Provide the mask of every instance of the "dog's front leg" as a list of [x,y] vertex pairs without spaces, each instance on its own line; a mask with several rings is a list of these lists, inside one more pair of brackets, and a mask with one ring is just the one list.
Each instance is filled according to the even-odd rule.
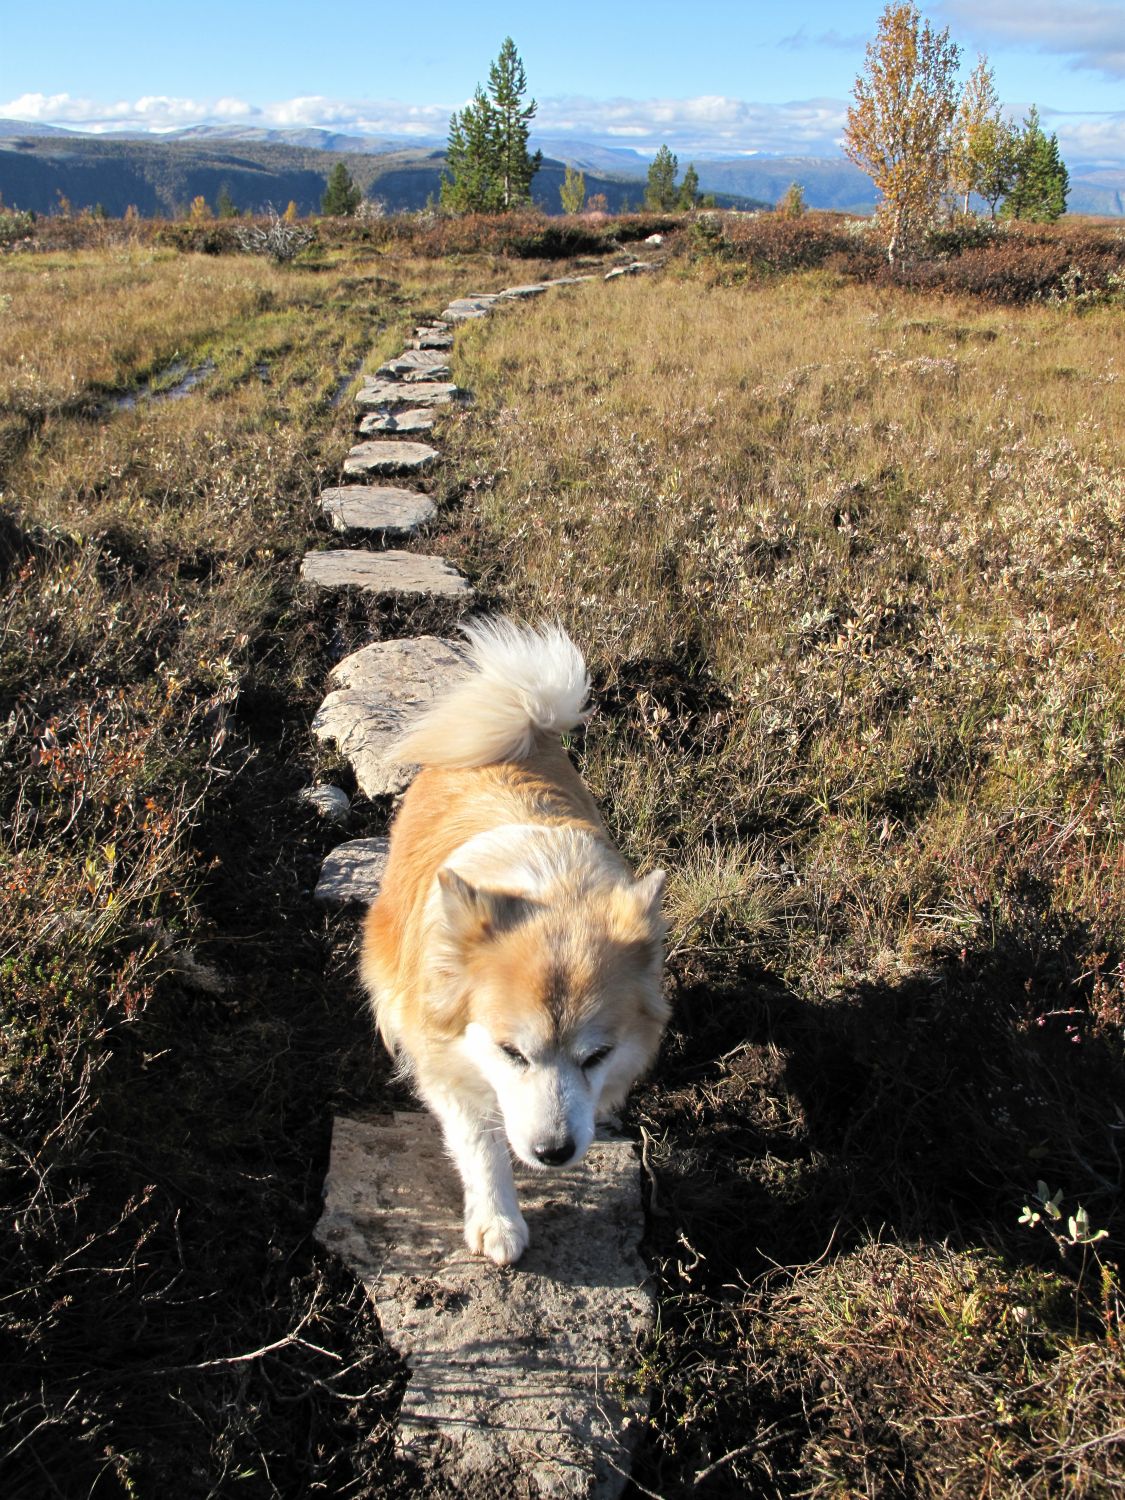
[[464,1186],[464,1233],[469,1249],[502,1265],[516,1263],[528,1245],[529,1231],[519,1208],[503,1124],[472,1114],[447,1096],[426,1099],[439,1118],[448,1151],[453,1159]]

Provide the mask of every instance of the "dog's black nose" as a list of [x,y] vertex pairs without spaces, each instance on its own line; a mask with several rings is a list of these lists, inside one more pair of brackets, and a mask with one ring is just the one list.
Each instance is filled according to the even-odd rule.
[[575,1144],[572,1138],[568,1138],[558,1145],[542,1144],[537,1145],[532,1149],[538,1161],[549,1166],[560,1166],[565,1164],[573,1157],[575,1150]]

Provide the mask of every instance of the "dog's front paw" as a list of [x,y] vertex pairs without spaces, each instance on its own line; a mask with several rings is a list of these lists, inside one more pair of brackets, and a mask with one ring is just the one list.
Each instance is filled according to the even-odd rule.
[[465,1217],[465,1238],[471,1253],[484,1255],[499,1265],[513,1264],[520,1259],[529,1242],[529,1232],[525,1220],[517,1213],[514,1218],[500,1215],[470,1214]]

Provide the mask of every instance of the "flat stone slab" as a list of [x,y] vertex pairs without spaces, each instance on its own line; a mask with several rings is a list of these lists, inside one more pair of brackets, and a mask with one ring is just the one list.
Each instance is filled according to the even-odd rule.
[[385,433],[415,433],[432,431],[436,420],[431,408],[408,408],[396,411],[372,412],[361,420],[358,431],[362,435]]
[[487,316],[498,299],[498,294],[474,294],[467,297],[454,299],[442,314],[443,319],[452,322],[459,322]]
[[440,557],[395,550],[372,552],[358,549],[311,551],[302,560],[300,577],[302,582],[328,590],[352,586],[376,595],[420,595],[438,597],[470,596],[472,592],[467,580]]
[[430,407],[467,399],[468,393],[451,382],[428,381],[404,382],[367,377],[364,384],[355,397],[356,404],[362,410],[401,407]]
[[638,1247],[644,1227],[637,1161],[630,1142],[595,1141],[582,1163],[570,1169],[519,1176],[521,1204],[532,1240],[518,1266],[502,1269],[468,1254],[461,1236],[461,1193],[436,1123],[428,1114],[398,1114],[369,1121],[335,1117],[324,1214],[314,1233],[362,1279],[389,1343],[404,1357],[410,1372],[398,1420],[402,1446],[453,1494],[585,1497],[608,1500],[624,1491],[635,1436],[649,1404],[637,1389],[637,1341],[653,1324],[653,1297]]
[[426,444],[406,441],[383,441],[372,440],[359,443],[350,450],[343,465],[344,475],[354,477],[420,473],[431,467],[439,457],[437,450]]
[[320,905],[331,908],[342,908],[353,905],[369,905],[378,895],[387,861],[389,840],[383,837],[350,840],[342,844],[330,853],[324,861],[314,893],[314,900]]
[[414,348],[420,350],[437,350],[442,351],[451,349],[454,342],[453,332],[444,327],[419,327],[416,331],[413,343]]
[[350,655],[334,667],[328,679],[333,688],[313,719],[312,730],[321,743],[334,743],[354,770],[359,787],[369,797],[396,794],[412,781],[415,769],[389,761],[387,752],[394,741],[444,692],[463,677],[468,669],[466,648],[456,641],[430,636],[374,643]]
[[604,280],[613,279],[622,276],[629,276],[647,272],[651,272],[661,269],[660,263],[655,262],[636,261],[614,268],[605,274]]
[[390,486],[348,485],[329,488],[322,492],[320,499],[321,512],[338,532],[377,532],[410,535],[431,520],[436,512],[436,505],[432,498],[422,493]]
[[523,284],[503,289],[498,296],[502,300],[526,300],[544,294],[552,283],[546,282]]
[[389,379],[409,381],[420,380],[447,380],[452,372],[446,354],[440,350],[408,349],[395,358],[386,362],[377,369],[376,376]]

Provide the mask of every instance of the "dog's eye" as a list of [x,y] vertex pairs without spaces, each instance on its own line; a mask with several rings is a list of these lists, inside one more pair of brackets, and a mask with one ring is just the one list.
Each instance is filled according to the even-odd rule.
[[500,1049],[509,1059],[522,1068],[528,1067],[528,1059],[515,1047],[505,1044],[500,1044]]
[[580,1065],[583,1070],[588,1070],[594,1067],[601,1062],[608,1056],[612,1049],[610,1046],[605,1046],[592,1053],[583,1060]]

